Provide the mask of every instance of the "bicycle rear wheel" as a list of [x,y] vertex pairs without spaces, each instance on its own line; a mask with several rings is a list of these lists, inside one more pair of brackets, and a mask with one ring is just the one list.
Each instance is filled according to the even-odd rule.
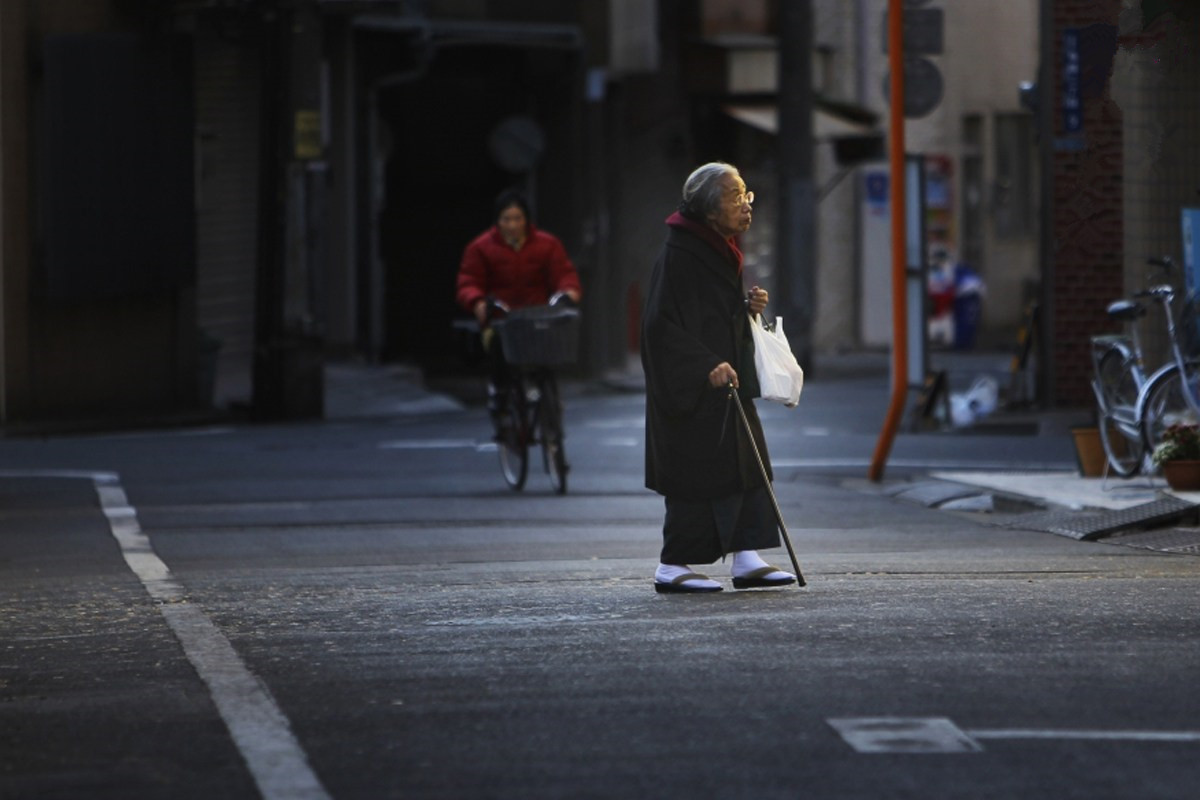
[[552,373],[546,375],[542,382],[539,410],[540,430],[544,468],[550,477],[552,486],[557,494],[565,494],[567,490],[567,474],[569,467],[565,459],[564,436],[562,421],[562,405],[555,377]]
[[517,383],[517,389],[509,394],[507,406],[499,417],[497,431],[497,446],[502,473],[507,484],[515,491],[520,491],[525,485],[528,469],[528,428],[525,423],[524,415],[523,389]]
[[[1144,390],[1138,409],[1138,415],[1141,421],[1143,439],[1147,450],[1152,453],[1162,439],[1163,431],[1175,424],[1197,424],[1197,415],[1185,394],[1189,388],[1185,387],[1178,365],[1173,365],[1156,373]],[[1197,383],[1200,379],[1200,361],[1189,361],[1186,365],[1193,395],[1197,390]]]

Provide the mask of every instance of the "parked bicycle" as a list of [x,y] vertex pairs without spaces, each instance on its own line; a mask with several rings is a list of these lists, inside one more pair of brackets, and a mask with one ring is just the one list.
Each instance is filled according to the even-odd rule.
[[[1194,303],[1184,303],[1177,316],[1174,307],[1177,291],[1167,282],[1136,293],[1129,299],[1116,301],[1106,308],[1110,317],[1125,324],[1127,334],[1092,337],[1092,351],[1094,370],[1093,389],[1097,399],[1100,436],[1110,469],[1120,477],[1132,476],[1146,467],[1147,457],[1162,439],[1162,433],[1169,425],[1200,420],[1200,399],[1197,382],[1200,377],[1200,361],[1194,357],[1195,348],[1190,340],[1194,323]],[[1137,322],[1148,313],[1141,300],[1149,300],[1161,304],[1171,351],[1171,359],[1148,376]],[[1174,260],[1165,257],[1150,259],[1148,263],[1161,268],[1169,276],[1175,269]]]
[[527,307],[510,311],[497,303],[489,303],[489,315],[510,368],[510,378],[506,397],[501,400],[496,429],[496,437],[502,473],[507,484],[517,492],[524,488],[528,473],[529,449],[540,444],[543,466],[556,493],[566,494],[569,467],[564,448],[563,406],[555,369],[575,362],[578,346],[579,310],[563,295],[551,300],[551,305]]

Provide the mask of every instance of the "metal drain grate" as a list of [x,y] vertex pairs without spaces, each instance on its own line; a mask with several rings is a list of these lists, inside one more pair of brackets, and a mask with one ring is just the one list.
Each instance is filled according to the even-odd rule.
[[1107,543],[1179,554],[1200,555],[1200,528],[1170,528],[1165,529],[1124,533],[1110,538]]
[[1114,532],[1130,528],[1147,528],[1164,525],[1179,519],[1197,509],[1197,505],[1168,496],[1150,502],[1120,510],[1088,511],[1049,511],[1026,514],[1002,523],[1004,528],[1043,531],[1082,540],[1093,540]]

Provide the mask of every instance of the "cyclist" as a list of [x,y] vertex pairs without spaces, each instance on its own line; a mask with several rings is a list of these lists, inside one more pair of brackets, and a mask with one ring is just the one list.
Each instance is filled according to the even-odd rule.
[[573,303],[578,303],[582,293],[579,277],[560,240],[553,235],[534,226],[527,199],[519,190],[507,189],[495,201],[495,224],[466,245],[457,277],[456,299],[460,306],[474,314],[483,332],[483,343],[492,363],[488,390],[488,408],[497,424],[501,417],[509,383],[509,369],[500,345],[488,327],[490,309],[512,310],[527,306],[548,304],[553,298],[564,297]]

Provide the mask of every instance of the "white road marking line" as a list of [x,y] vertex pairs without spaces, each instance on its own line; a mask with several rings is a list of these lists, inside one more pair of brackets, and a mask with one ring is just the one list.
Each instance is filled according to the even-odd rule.
[[645,417],[639,417],[604,419],[589,419],[584,422],[584,426],[589,428],[606,429],[644,429],[645,425]]
[[1200,731],[1111,731],[1089,730],[1027,730],[1023,729],[1003,730],[980,729],[964,731],[975,739],[1062,739],[1120,741],[1200,742]]
[[638,439],[630,437],[606,437],[598,441],[600,445],[614,447],[638,447],[641,443]]
[[430,439],[426,440],[399,440],[385,441],[378,444],[379,449],[423,450],[428,449],[474,449],[478,450],[485,449],[489,445],[495,447],[493,443],[472,439]]
[[221,632],[198,606],[188,603],[183,586],[174,578],[166,564],[155,554],[148,536],[140,529],[135,509],[130,506],[116,474],[93,475],[98,499],[125,560],[152,598],[160,603],[159,610],[181,644],[188,659],[209,688],[211,696],[263,797],[267,800],[288,800],[295,798],[326,800],[330,797],[308,764],[307,758],[293,734],[288,721],[263,684],[253,675]]
[[[434,450],[473,449],[477,452],[494,452],[497,448],[496,442],[462,439],[431,439],[429,440],[391,440],[378,443],[377,448],[382,449],[407,450]],[[641,440],[634,437],[607,437],[599,440],[599,445],[615,447],[636,447],[641,445]]]
[[84,479],[91,480],[97,484],[116,481],[118,476],[114,473],[93,471],[37,469],[33,470],[0,470],[0,477],[21,478],[47,478]]
[[983,751],[977,740],[1067,740],[1145,742],[1200,742],[1200,731],[1092,730],[1048,729],[960,729],[948,718],[869,717],[865,718],[833,718],[826,720],[852,748],[861,753],[958,753]]
[[[961,470],[1003,470],[1014,468],[1011,463],[980,461],[957,461],[938,458],[920,459],[897,458],[887,460],[886,466],[905,468]],[[869,458],[823,458],[794,459],[773,457],[770,462],[774,468],[868,468],[871,462]],[[1044,463],[1024,463],[1019,466],[1024,471],[1059,471],[1075,467],[1067,462],[1046,462]]]
[[982,751],[980,745],[946,718],[906,718],[873,717],[869,718],[838,718],[826,720],[852,748],[861,753],[965,753]]

